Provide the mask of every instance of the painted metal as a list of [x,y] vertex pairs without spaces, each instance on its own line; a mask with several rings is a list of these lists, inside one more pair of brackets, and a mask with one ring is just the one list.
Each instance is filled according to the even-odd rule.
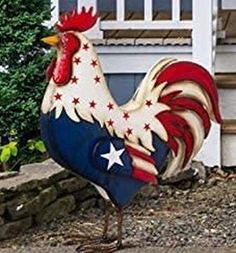
[[[120,21],[103,21],[97,24],[96,28],[87,34],[90,38],[102,38],[103,34],[100,30],[115,29],[183,29],[193,29],[192,52],[194,61],[204,65],[209,71],[214,72],[214,67],[218,71],[234,71],[234,65],[233,57],[232,57],[226,61],[224,66],[222,59],[227,55],[223,54],[219,58],[216,54],[215,46],[216,42],[216,32],[215,32],[217,24],[217,9],[215,0],[205,1],[203,4],[199,5],[199,1],[193,0],[193,21],[179,21],[180,5],[179,1],[172,1],[172,20],[168,21],[123,21],[124,17],[125,7],[121,0],[116,3],[120,6],[119,14],[120,16]],[[153,55],[148,55],[151,48],[146,48],[144,53],[137,56],[131,55],[126,55],[126,53],[132,51],[128,48],[117,47],[119,51],[125,50],[121,55],[127,58],[128,68],[124,66],[119,67],[115,60],[121,56],[116,56],[117,58],[113,58],[113,55],[116,50],[109,48],[106,50],[110,50],[110,55],[106,54],[101,54],[101,57],[106,73],[126,73],[132,73],[132,71],[139,73],[143,73],[155,60]],[[178,47],[173,47],[174,54],[179,56],[182,59],[191,59],[191,55],[180,52],[180,56],[179,54]],[[161,55],[156,57],[160,58],[162,56],[172,57],[172,53],[166,53],[168,50],[173,51],[170,47],[166,50],[160,47]],[[142,57],[143,65],[136,67],[135,62],[137,57]],[[79,1],[83,4],[87,6],[90,4],[96,5],[97,1],[93,0],[91,1]],[[146,6],[150,5],[151,1],[145,1]],[[150,8],[146,15],[150,19]],[[220,156],[217,159],[217,164],[219,164]],[[213,63],[216,57],[216,67]],[[152,8],[156,9],[156,4],[154,4]],[[216,136],[219,140],[219,131]],[[216,153],[218,157],[220,151]],[[216,164],[214,160],[212,165]],[[115,63],[110,65],[109,62]]]
[[116,103],[109,90],[97,55],[91,42],[82,32],[91,28],[96,22],[96,17],[91,9],[87,10],[83,8],[81,12],[68,14],[62,17],[56,27],[60,35],[60,47],[50,39],[45,38],[44,41],[54,45],[57,49],[57,55],[56,64],[50,65],[49,82],[42,104],[41,124],[42,136],[50,154],[57,162],[66,168],[80,175],[103,189],[115,206],[122,208],[127,205],[142,186],[148,183],[157,184],[157,177],[169,178],[189,168],[189,163],[198,152],[210,129],[210,119],[221,122],[221,118],[218,106],[218,97],[214,81],[206,69],[195,63],[165,59],[155,63],[145,75],[134,95],[127,103],[120,106]]
[[[85,36],[86,35],[92,39],[99,39],[103,38],[103,32],[100,28],[100,18],[98,18],[98,20],[95,26],[90,30],[85,32]],[[92,5],[93,9],[93,12],[96,13],[98,9],[98,5],[97,0],[77,0],[77,9],[80,10],[83,6],[87,8],[91,7]]]

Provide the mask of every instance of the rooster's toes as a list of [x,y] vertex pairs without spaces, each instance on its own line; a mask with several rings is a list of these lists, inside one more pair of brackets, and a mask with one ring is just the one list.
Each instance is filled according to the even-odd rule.
[[85,244],[87,245],[81,245],[77,247],[76,252],[81,253],[112,253],[117,251],[118,249],[116,242],[115,243],[105,244],[97,244],[91,245]]

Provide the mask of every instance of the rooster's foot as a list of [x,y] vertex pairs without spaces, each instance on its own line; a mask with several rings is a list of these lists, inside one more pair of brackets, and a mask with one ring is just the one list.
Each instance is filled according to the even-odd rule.
[[113,238],[102,236],[101,233],[94,233],[93,235],[89,235],[84,233],[79,232],[79,233],[70,234],[64,237],[64,245],[68,245],[81,244],[79,245],[87,244],[104,243],[111,242],[115,240],[117,238],[111,237]]
[[97,236],[92,238],[90,237],[86,242],[85,240],[82,244],[107,244],[112,243],[117,240],[117,236],[114,234],[115,235],[107,236]]
[[123,248],[122,244],[118,244],[117,242],[113,242],[111,243],[105,244],[101,243],[95,244],[87,244],[89,243],[83,244],[78,246],[76,250],[79,253],[109,253],[116,252],[118,250]]
[[65,239],[64,245],[73,245],[77,243],[78,244],[81,246],[86,245],[104,244],[112,243],[113,242],[117,240],[117,238],[115,235],[103,236],[100,234],[101,235],[96,235],[90,236],[83,234],[78,234],[74,235],[71,235],[66,238]]

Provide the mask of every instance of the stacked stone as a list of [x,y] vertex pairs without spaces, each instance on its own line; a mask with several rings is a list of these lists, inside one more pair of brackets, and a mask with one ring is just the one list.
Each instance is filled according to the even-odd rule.
[[83,209],[94,206],[97,200],[97,193],[89,183],[82,179],[71,174],[49,159],[47,162],[22,166],[19,173],[8,173],[0,174],[0,239],[6,239],[26,230],[34,225],[38,225],[43,223],[47,223],[55,219],[63,217],[67,215],[78,207]]

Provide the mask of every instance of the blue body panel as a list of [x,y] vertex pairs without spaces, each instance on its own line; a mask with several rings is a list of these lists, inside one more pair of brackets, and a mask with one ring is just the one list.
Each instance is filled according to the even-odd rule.
[[[55,113],[41,114],[41,134],[50,155],[55,161],[67,169],[71,170],[81,176],[105,189],[113,203],[117,206],[121,208],[125,206],[133,199],[136,194],[145,183],[141,181],[133,179],[130,175],[130,166],[131,162],[126,158],[126,163],[127,168],[125,173],[120,173],[119,170],[112,171],[108,171],[97,168],[94,164],[94,160],[93,155],[96,145],[101,139],[110,141],[111,139],[118,146],[124,145],[124,140],[117,138],[111,138],[109,134],[105,128],[101,128],[97,122],[91,123],[82,120],[82,121],[78,123],[71,120],[64,111],[58,119],[55,119]],[[155,138],[155,146],[157,151],[153,156],[157,162],[157,167],[161,168],[165,161],[169,151],[169,149],[166,144],[156,137]],[[123,154],[122,156],[127,156],[127,154]]]

